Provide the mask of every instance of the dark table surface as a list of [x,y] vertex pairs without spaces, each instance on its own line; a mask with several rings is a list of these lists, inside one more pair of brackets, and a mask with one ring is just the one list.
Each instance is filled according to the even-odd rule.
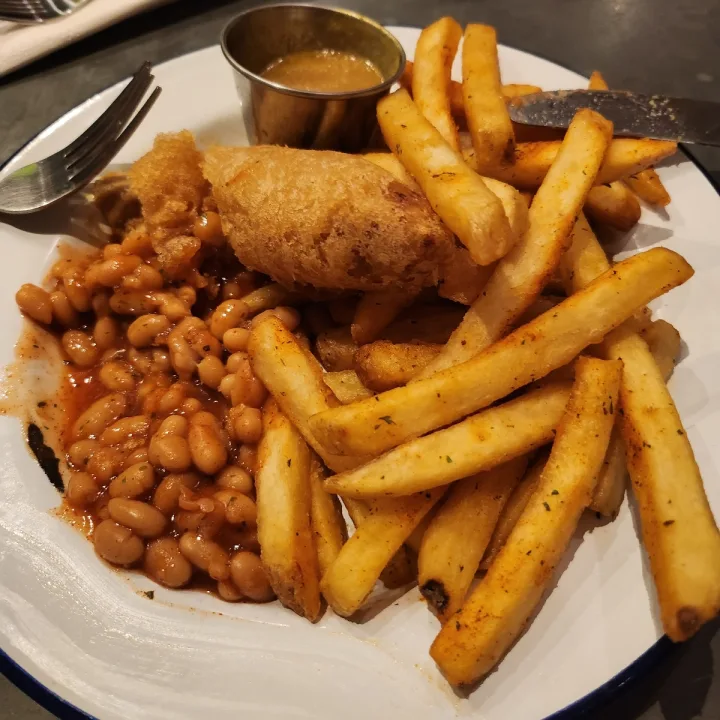
[[[386,24],[424,26],[446,13],[462,22],[477,21],[496,25],[501,42],[550,59],[584,75],[600,68],[612,87],[720,101],[720,0],[336,0],[340,4],[369,15]],[[213,0],[182,0],[126,21],[0,79],[0,164],[49,123],[91,95],[130,75],[143,59],[156,63],[216,43],[222,26],[237,11],[254,3]],[[715,660],[720,661],[720,622],[704,628],[695,639],[664,654],[644,676],[629,683],[603,708],[580,716],[592,720],[718,720],[720,716],[720,673],[715,673]],[[41,720],[51,715],[0,677],[0,718]],[[720,150],[692,149],[716,183],[720,185]]]

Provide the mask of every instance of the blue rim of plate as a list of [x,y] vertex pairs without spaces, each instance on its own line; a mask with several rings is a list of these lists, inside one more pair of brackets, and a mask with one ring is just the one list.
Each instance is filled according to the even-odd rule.
[[[623,670],[588,694],[541,720],[576,720],[602,708],[654,668],[674,650],[680,647],[664,635],[634,661]],[[0,647],[0,672],[22,692],[61,720],[98,720],[95,716],[88,714],[43,684],[11,658],[4,650]],[[69,115],[96,101],[101,94],[126,81],[122,80],[99,91],[61,116],[26,142],[0,166],[0,172],[19,155],[44,135],[66,121]],[[720,186],[687,148],[679,143],[680,150],[703,175],[716,192],[720,195]],[[538,53],[528,53],[577,74],[581,74],[553,59]],[[510,49],[528,52],[508,45],[504,45]],[[193,52],[201,52],[208,48],[202,48]],[[171,62],[178,58],[173,58],[164,62]]]

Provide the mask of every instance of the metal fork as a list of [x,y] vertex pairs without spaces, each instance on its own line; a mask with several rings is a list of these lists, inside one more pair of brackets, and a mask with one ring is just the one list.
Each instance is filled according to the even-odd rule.
[[138,127],[160,94],[162,88],[158,86],[135,114],[154,78],[149,63],[144,63],[113,103],[90,127],[71,144],[47,158],[0,177],[0,213],[21,214],[35,212],[84,187],[109,163]]
[[0,0],[0,20],[6,20],[21,24],[36,24],[71,14],[91,0]]

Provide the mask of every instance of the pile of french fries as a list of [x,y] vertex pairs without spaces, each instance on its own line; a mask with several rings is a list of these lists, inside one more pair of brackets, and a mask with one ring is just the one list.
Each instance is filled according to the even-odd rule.
[[[379,584],[397,586],[415,582],[443,625],[429,651],[452,686],[473,685],[498,663],[531,618],[585,509],[613,518],[622,503],[629,473],[666,633],[675,641],[685,640],[720,611],[720,537],[685,430],[666,385],[679,352],[680,336],[670,324],[652,318],[646,304],[692,277],[693,271],[679,254],[657,247],[613,265],[587,220],[627,230],[640,218],[640,202],[663,207],[670,199],[652,165],[676,150],[673,143],[643,139],[613,139],[612,123],[590,110],[579,110],[564,136],[542,139],[542,132],[513,126],[506,109],[507,97],[539,88],[501,84],[495,29],[482,25],[461,26],[444,17],[423,31],[400,89],[379,102],[377,119],[390,152],[365,156],[411,187],[420,189],[458,240],[458,256],[445,270],[438,293],[418,296],[389,291],[306,311],[305,325],[314,337],[314,354],[305,335],[290,332],[276,317],[269,317],[252,329],[249,352],[255,373],[270,391],[257,475],[258,524],[262,556],[281,602],[312,621],[319,617],[323,599],[340,616],[353,616]],[[462,38],[462,84],[451,82],[450,69]],[[349,538],[339,499],[356,526]],[[607,88],[597,73],[590,86]]]

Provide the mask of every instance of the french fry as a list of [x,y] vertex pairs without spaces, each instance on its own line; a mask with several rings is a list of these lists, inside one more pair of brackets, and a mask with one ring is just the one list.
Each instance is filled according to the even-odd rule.
[[423,29],[416,45],[414,66],[412,76],[412,95],[419,110],[452,148],[458,149],[457,128],[451,112],[449,96],[449,89],[452,66],[462,34],[462,27],[452,17],[444,17]]
[[588,194],[585,205],[585,211],[589,217],[599,223],[607,225],[622,231],[628,231],[637,224],[641,215],[641,206],[636,196],[623,181],[615,181],[607,185],[600,185],[592,188]]
[[374,393],[362,383],[356,371],[352,370],[347,370],[343,371],[330,372],[323,374],[323,379],[326,385],[330,388],[337,399],[343,404],[348,404],[372,396]]
[[[404,545],[397,550],[380,574],[379,579],[389,590],[403,587],[415,581],[417,576],[417,564]],[[365,501],[347,497],[342,500],[355,527],[359,527],[379,509],[378,501]],[[400,504],[393,506],[391,501],[379,501],[383,507],[388,517],[393,510],[401,513],[404,507]]]
[[453,303],[431,304],[423,304],[417,303],[407,310],[395,321],[383,331],[381,339],[396,343],[411,343],[442,344],[446,342],[464,316],[465,309]]
[[338,498],[326,492],[323,485],[325,477],[325,470],[317,456],[313,452],[310,462],[310,467],[311,525],[316,547],[319,567],[321,577],[336,558],[347,538],[347,529]]
[[499,552],[506,542],[539,484],[541,476],[547,461],[550,452],[543,450],[521,480],[513,490],[503,508],[498,520],[479,567],[483,572],[488,569]]
[[465,29],[462,52],[463,97],[467,121],[473,144],[477,169],[482,172],[509,160],[513,156],[515,142],[512,124],[502,92],[498,56],[496,31],[493,27],[479,24],[470,24]]
[[602,74],[598,71],[593,71],[590,77],[588,85],[588,90],[609,90],[609,87]]
[[473,304],[439,356],[424,369],[419,377],[429,377],[436,372],[464,362],[503,336],[541,292],[569,246],[575,221],[592,186],[612,136],[612,125],[591,110],[580,110],[571,123],[562,146],[535,197],[529,212],[529,229],[505,257],[500,260],[478,299]]
[[[463,118],[465,113],[462,84],[456,81],[451,81],[448,88],[449,101],[452,114],[457,118]],[[541,88],[535,85],[511,83],[502,85],[503,96],[506,101],[516,97],[542,92]],[[414,68],[413,62],[407,61],[405,70],[399,81],[400,85],[412,94],[412,79]]]
[[[652,205],[665,206],[670,203],[670,197],[656,171],[650,167],[624,179],[631,190],[639,197],[646,202]],[[591,74],[589,85],[589,89],[594,90],[606,90],[610,89],[600,72],[596,71]]]
[[720,533],[707,500],[699,470],[690,444],[663,377],[646,343],[629,327],[621,326],[602,341],[606,357],[621,359],[625,365],[620,396],[623,413],[621,426],[633,491],[637,500],[644,546],[648,554],[658,596],[664,630],[673,641],[689,639],[703,624],[716,616],[720,610]]
[[433,376],[354,404],[327,410],[311,418],[309,426],[323,446],[336,453],[367,455],[377,455],[405,441],[449,424],[484,407],[569,362],[587,346],[597,342],[648,302],[689,279],[694,271],[682,257],[665,248],[654,248],[624,260],[553,309],[517,330],[461,365],[437,373]]
[[[482,177],[483,182],[500,201],[513,233],[519,237],[526,231],[528,222],[528,203],[517,190],[511,186],[492,178]],[[419,190],[419,187],[402,163],[396,156],[390,153],[369,153],[363,156],[368,160],[388,171],[398,180]]]
[[391,343],[387,341],[377,341],[359,348],[355,356],[355,364],[358,377],[367,388],[379,392],[405,385],[410,380],[440,352],[441,346],[434,344],[421,344]]
[[556,382],[541,387],[503,404],[489,408],[447,428],[411,441],[355,469],[329,477],[325,484],[326,490],[346,496],[363,498],[403,496],[446,485],[455,481],[492,468],[541,446],[550,441],[564,411],[570,391],[570,383]]
[[284,605],[312,622],[318,619],[321,612],[318,559],[311,526],[310,449],[290,421],[282,413],[275,402],[271,400],[265,404],[263,411],[263,435],[258,448],[258,469],[256,473],[256,491],[258,538],[261,550],[261,558],[273,589]]
[[322,592],[328,603],[337,614],[348,617],[358,610],[372,590],[381,573],[415,528],[445,492],[445,488],[439,488],[429,492],[398,499],[377,500],[373,511],[344,545],[339,555],[323,577],[321,584]]
[[335,471],[354,466],[360,459],[337,456],[327,452],[317,441],[309,427],[309,417],[315,413],[341,405],[325,382],[322,367],[310,352],[304,350],[295,337],[277,317],[269,316],[252,329],[248,346],[248,351],[254,372],[271,394],[282,411],[299,431],[305,440],[320,456],[328,467]]
[[495,268],[495,264],[483,266],[477,265],[472,259],[467,249],[462,246],[456,246],[450,257],[443,265],[440,270],[440,278],[438,286],[438,295],[461,304],[470,305],[476,300]]
[[[677,146],[675,142],[649,139],[616,138],[610,144],[601,169],[594,184],[601,185],[616,181],[637,173],[657,163],[676,152]],[[539,187],[558,153],[562,141],[555,141],[517,143],[513,162],[493,169],[491,175],[495,178],[522,190],[533,190]],[[474,169],[478,169],[473,150],[464,150],[463,156],[468,165]]]
[[538,487],[487,574],[452,620],[444,625],[432,645],[430,653],[445,676],[453,686],[469,685],[487,674],[499,661],[522,631],[552,578],[554,569],[565,551],[582,513],[590,501],[598,471],[607,448],[614,418],[609,408],[616,407],[622,364],[581,357],[578,362],[572,394]]
[[351,334],[354,341],[359,345],[364,345],[376,339],[380,334],[399,314],[402,310],[414,301],[416,294],[401,290],[386,290],[364,293],[357,305],[353,321],[351,325]]
[[378,121],[385,141],[422,188],[434,210],[468,249],[474,261],[481,265],[487,265],[505,255],[518,238],[514,236],[501,202],[476,173],[472,172],[464,162],[461,155],[449,145],[415,105],[407,92],[402,89],[379,100],[377,108]]
[[625,457],[625,446],[619,428],[619,424],[616,420],[605,457],[598,476],[593,496],[589,509],[606,517],[614,517],[620,509],[625,493],[627,474],[627,467]]
[[652,205],[663,207],[667,206],[672,199],[664,186],[656,170],[651,167],[635,173],[624,178],[629,187],[644,201]]
[[508,100],[513,98],[542,92],[542,88],[536,85],[512,83],[510,84],[502,84],[502,92],[505,99]]
[[671,376],[677,360],[680,354],[682,341],[679,333],[676,328],[666,321],[660,319],[652,322],[645,328],[640,331],[640,335],[647,344],[665,381]]
[[[625,446],[617,421],[613,431],[607,453],[600,472],[590,509],[607,517],[613,517],[617,514],[624,498],[627,478],[627,465],[625,459]],[[647,342],[654,359],[666,382],[674,368],[676,358],[679,353],[681,340],[678,331],[669,323],[659,320],[653,322],[640,332],[640,336]]]
[[459,609],[469,589],[504,505],[524,472],[527,462],[526,457],[520,457],[486,472],[463,479],[454,484],[424,534],[418,558],[418,583],[421,592],[443,623]]
[[363,157],[370,162],[384,169],[394,176],[399,181],[417,191],[420,191],[420,187],[415,180],[396,157],[396,156],[389,152],[373,152],[364,154]]
[[358,346],[352,338],[349,326],[328,329],[318,336],[315,343],[315,350],[324,368],[328,371],[334,372],[354,369],[354,356]]

